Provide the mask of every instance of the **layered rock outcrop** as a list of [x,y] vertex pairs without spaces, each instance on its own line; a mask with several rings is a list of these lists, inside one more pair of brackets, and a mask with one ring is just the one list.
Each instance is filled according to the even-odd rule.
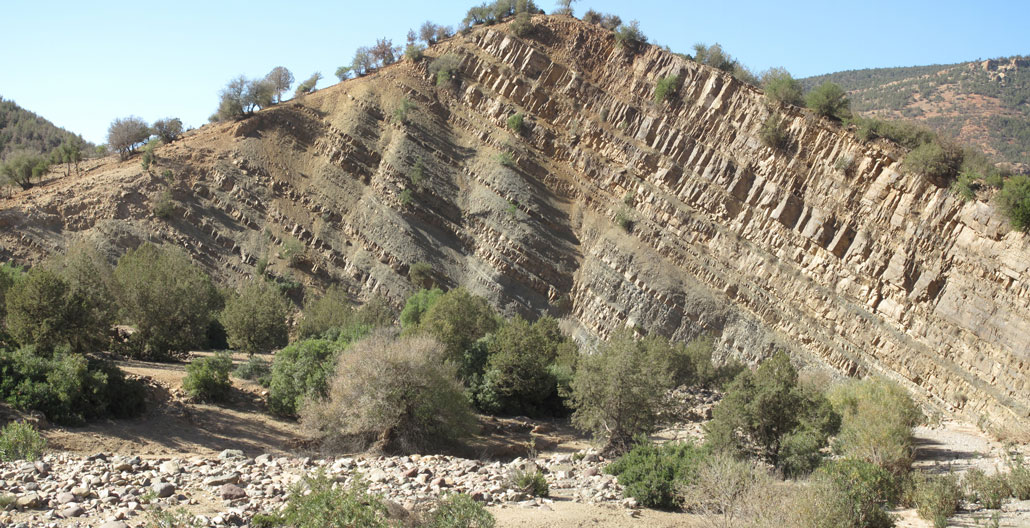
[[[983,426],[1030,432],[1030,246],[1024,234],[1010,231],[989,202],[963,202],[924,177],[899,170],[902,150],[890,144],[862,142],[842,127],[792,107],[771,107],[760,91],[720,72],[651,46],[619,47],[607,31],[565,17],[535,17],[533,34],[517,39],[500,26],[477,28],[432,47],[422,63],[405,62],[230,123],[208,126],[158,151],[157,168],[145,173],[136,161],[100,163],[83,177],[53,182],[0,203],[1,257],[31,261],[86,236],[124,248],[148,239],[181,245],[223,280],[251,275],[259,261],[270,262],[270,270],[317,286],[340,281],[360,299],[379,293],[398,303],[413,290],[405,275],[414,262],[428,262],[443,285],[466,285],[509,312],[555,311],[585,341],[629,324],[681,338],[714,331],[724,350],[753,359],[781,346],[850,375],[874,371],[900,381],[927,401],[960,412]],[[761,143],[759,130],[772,112],[782,114],[790,145],[775,150]],[[447,53],[459,62],[454,81],[437,85],[430,62]],[[684,84],[670,102],[653,102],[656,81],[677,74]],[[506,119],[518,111],[527,116],[524,131],[509,130]],[[156,218],[152,206],[162,199],[173,206],[169,218]]]

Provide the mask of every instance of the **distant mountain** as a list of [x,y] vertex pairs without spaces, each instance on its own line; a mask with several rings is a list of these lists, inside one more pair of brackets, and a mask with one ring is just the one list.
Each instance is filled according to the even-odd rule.
[[853,70],[801,79],[806,90],[827,80],[837,83],[851,94],[852,109],[862,115],[906,120],[921,123],[963,142],[977,145],[1001,161],[1030,165],[1030,57],[1016,57],[943,65]]
[[21,150],[27,150],[37,153],[47,153],[66,141],[78,141],[85,145],[92,146],[78,135],[59,127],[34,113],[22,108],[12,101],[0,98],[0,160],[5,159],[9,153]]

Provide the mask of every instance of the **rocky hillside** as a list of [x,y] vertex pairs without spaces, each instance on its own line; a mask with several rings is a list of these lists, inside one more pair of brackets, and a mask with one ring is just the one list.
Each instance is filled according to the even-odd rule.
[[850,93],[853,109],[861,115],[918,122],[963,142],[978,146],[999,160],[1015,164],[1025,172],[1030,170],[1030,60],[1024,56],[956,64],[897,68],[885,68],[847,71],[804,79],[802,83],[809,88],[828,80],[837,83]]
[[[608,31],[570,18],[537,16],[531,36],[515,38],[504,24],[477,28],[433,46],[421,62],[406,61],[257,113],[243,121],[206,126],[157,151],[157,162],[146,172],[138,159],[94,161],[83,174],[24,191],[0,203],[0,258],[31,262],[84,237],[104,243],[113,255],[146,239],[182,246],[223,281],[265,272],[315,288],[339,281],[360,300],[379,293],[398,303],[415,289],[405,277],[411,264],[429,262],[439,283],[466,286],[508,312],[554,312],[584,342],[628,324],[683,339],[712,331],[724,351],[754,360],[779,346],[848,374],[874,371],[896,379],[929,402],[1009,433],[1030,430],[1030,282],[1030,246],[1024,233],[1012,232],[991,203],[960,200],[920,176],[899,172],[902,151],[888,143],[865,144],[837,125],[795,108],[781,108],[791,145],[778,151],[763,145],[758,134],[770,111],[761,92],[718,71],[650,46],[619,47]],[[656,81],[675,73],[685,81],[672,102],[654,103]],[[453,81],[438,85],[429,65],[448,53],[459,61]],[[508,126],[508,118],[521,111],[526,119],[520,133]]]

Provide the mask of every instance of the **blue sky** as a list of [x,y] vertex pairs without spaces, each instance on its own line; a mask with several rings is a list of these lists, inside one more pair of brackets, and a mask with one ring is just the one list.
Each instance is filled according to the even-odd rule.
[[[189,126],[201,126],[217,106],[218,91],[235,75],[262,76],[278,64],[289,68],[299,80],[318,70],[326,77],[320,87],[335,82],[335,67],[349,63],[355,49],[385,36],[401,44],[407,31],[427,20],[456,26],[474,1],[415,1],[367,2],[310,0],[297,3],[231,0],[144,2],[105,2],[4,0],[0,13],[5,22],[0,41],[0,95],[92,141],[103,142],[111,120],[134,114],[151,121],[164,117],[180,117]],[[756,72],[775,66],[784,66],[797,77],[860,68],[948,63],[1030,53],[1030,40],[1024,26],[1030,18],[1030,1],[891,1],[837,2],[832,0],[793,2],[774,1],[704,2],[582,0],[573,5],[578,16],[590,8],[619,15],[625,20],[637,19],[650,41],[687,53],[695,42],[717,43]],[[541,0],[539,6],[550,12],[556,5],[550,0]]]

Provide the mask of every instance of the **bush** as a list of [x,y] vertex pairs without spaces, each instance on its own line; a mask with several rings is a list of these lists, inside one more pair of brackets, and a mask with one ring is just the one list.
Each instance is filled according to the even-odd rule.
[[426,528],[494,528],[496,519],[482,505],[467,494],[459,493],[454,493],[444,496],[429,516]]
[[763,507],[759,500],[774,484],[774,479],[760,464],[750,460],[741,460],[726,454],[715,454],[701,459],[695,474],[694,481],[682,487],[682,504],[684,509],[702,517],[706,525],[728,528],[745,525],[745,521],[750,521],[748,525],[756,525],[754,518],[757,510]]
[[597,438],[605,440],[607,450],[624,451],[636,435],[652,433],[658,422],[659,414],[664,405],[667,391],[673,387],[673,376],[671,367],[665,358],[656,358],[645,344],[635,339],[630,331],[623,331],[616,334],[595,353],[579,358],[576,372],[571,384],[571,405],[575,410],[572,421],[578,428],[590,432]]
[[337,339],[340,335],[360,337],[375,328],[392,325],[396,314],[384,299],[376,297],[360,307],[353,306],[350,294],[342,287],[334,285],[319,297],[310,296],[304,306],[303,315],[296,330],[300,339],[320,338]]
[[520,112],[519,112],[512,115],[508,118],[507,123],[508,128],[517,134],[521,135],[524,131],[524,115]]
[[647,38],[642,32],[639,27],[639,23],[636,19],[626,24],[620,24],[614,31],[615,40],[617,48],[634,48],[639,45],[647,43]]
[[154,122],[153,127],[154,134],[164,143],[171,143],[180,137],[183,131],[183,125],[181,120],[177,118],[166,118]]
[[320,399],[326,396],[328,389],[328,377],[335,365],[334,360],[340,348],[334,341],[310,339],[296,342],[278,351],[274,358],[269,383],[268,407],[272,413],[282,416],[296,416],[306,399]]
[[57,346],[68,345],[76,352],[85,352],[86,348],[104,342],[109,328],[110,320],[107,313],[97,305],[110,300],[105,298],[93,298],[86,288],[73,288],[69,282],[55,272],[44,268],[34,268],[10,286],[5,296],[7,332],[20,344],[34,346],[38,354],[50,354]]
[[1012,495],[1006,476],[1000,473],[988,475],[978,468],[972,468],[967,471],[964,478],[964,482],[969,498],[978,502],[984,509],[1000,509],[1003,500]]
[[191,397],[204,401],[222,401],[228,398],[232,388],[229,375],[232,370],[232,358],[227,352],[221,352],[211,356],[195,359],[186,367],[186,376],[183,380],[183,388]]
[[40,458],[46,447],[47,442],[31,424],[20,422],[10,422],[0,430],[0,462],[9,462],[19,460],[35,461]]
[[190,261],[189,257],[178,250],[145,244],[122,256],[114,272],[118,288],[122,317],[138,331],[132,336],[142,347],[141,356],[165,359],[170,353],[187,351],[204,345],[207,331],[222,301],[209,276]]
[[903,388],[887,380],[871,378],[863,380],[850,380],[829,391],[828,397],[835,410],[842,417],[840,431],[834,443],[835,450],[848,457],[865,461],[881,467],[897,477],[901,477],[908,472],[914,459],[914,440],[912,430],[920,421],[922,417],[920,410]]
[[248,360],[240,364],[235,370],[233,375],[240,379],[255,381],[264,386],[268,386],[271,369],[270,363],[256,355],[250,355]]
[[408,115],[410,111],[416,108],[415,103],[405,97],[398,104],[393,113],[394,122],[402,124],[406,124],[408,120]]
[[466,351],[470,349],[477,340],[499,328],[496,314],[484,298],[472,294],[464,288],[457,288],[442,295],[429,305],[420,319],[419,330],[431,336],[444,346],[445,359],[459,363]]
[[939,140],[935,140],[915,148],[906,155],[902,164],[902,168],[910,172],[924,175],[939,182],[949,180],[957,174],[962,160],[962,153],[956,146]]
[[145,143],[151,137],[151,130],[147,122],[138,117],[130,116],[131,117],[115,119],[108,128],[107,145],[116,151],[121,155],[123,159],[135,151],[137,147]]
[[152,212],[155,217],[165,220],[171,219],[175,211],[175,203],[171,189],[165,189],[152,204]]
[[266,353],[286,345],[288,341],[288,319],[290,312],[288,301],[275,285],[259,279],[252,281],[241,289],[238,295],[233,296],[228,299],[219,319],[225,329],[229,346],[234,349],[243,351],[249,354]]
[[789,104],[797,106],[804,106],[803,90],[799,82],[793,78],[789,72],[783,68],[771,68],[762,74],[761,81],[766,97],[775,102],[782,104]]
[[544,317],[531,324],[517,316],[502,325],[487,342],[488,359],[485,365],[472,363],[467,353],[459,364],[459,374],[463,380],[473,379],[481,374],[483,379],[481,387],[476,396],[478,407],[491,414],[522,415],[534,417],[562,415],[567,412],[558,393],[557,381],[551,370],[559,354],[559,348],[576,346],[557,329],[557,324],[552,318]]
[[145,409],[145,392],[139,383],[127,381],[120,370],[109,363],[70,352],[65,348],[58,349],[52,354],[38,355],[31,346],[14,350],[0,349],[0,398],[19,410],[33,410],[41,412],[53,423],[75,425],[90,419],[106,416],[121,418],[137,416]]
[[717,449],[737,453],[756,449],[759,456],[792,476],[798,475],[811,468],[812,459],[817,460],[819,449],[826,446],[829,437],[839,429],[840,419],[824,396],[797,384],[797,372],[783,351],[764,361],[754,372],[745,370],[728,386],[725,396],[713,410],[713,419],[705,425],[708,441]]
[[933,522],[936,528],[946,528],[950,517],[956,512],[963,495],[956,476],[952,474],[932,476],[917,475],[914,484],[913,501],[920,517]]
[[1012,492],[1012,496],[1020,500],[1030,500],[1030,466],[1027,466],[1021,457],[1011,459],[1009,463],[1008,484]]
[[806,95],[805,100],[806,106],[821,116],[833,119],[841,120],[850,116],[850,103],[844,90],[837,84],[827,81],[812,90]]
[[661,103],[667,100],[672,100],[678,92],[683,81],[682,77],[678,75],[671,75],[660,78],[656,85],[653,97],[655,103]]
[[522,469],[516,470],[509,476],[509,488],[523,495],[527,495],[533,497],[549,497],[549,486],[543,472],[540,469],[534,468],[532,469]]
[[1002,189],[998,195],[998,201],[1003,212],[1007,216],[1012,227],[1019,230],[1027,231],[1030,227],[1030,177],[1023,175],[1015,175],[1004,182]]
[[444,360],[444,349],[439,343],[424,337],[395,338],[379,332],[357,343],[340,356],[327,401],[303,407],[303,420],[306,426],[321,435],[328,445],[373,447],[386,452],[412,452],[432,447],[449,446],[470,434],[475,421],[457,378],[453,364]]
[[407,331],[411,331],[417,328],[426,312],[438,299],[444,295],[443,291],[437,288],[430,289],[422,289],[417,292],[408,298],[400,315],[400,320],[402,328]]
[[387,520],[387,508],[380,497],[369,493],[366,484],[360,480],[356,480],[349,486],[335,485],[334,481],[321,472],[312,477],[305,477],[291,492],[285,507],[282,511],[282,518],[285,525],[294,528],[346,528],[357,527],[374,528],[391,526]]
[[158,509],[148,512],[146,528],[202,528],[206,526],[204,522],[184,508],[179,508],[172,510],[168,510]]
[[423,261],[413,263],[409,266],[408,277],[412,284],[421,289],[419,290],[435,287],[435,280],[433,277],[433,268],[431,264]]
[[890,121],[873,118],[852,117],[850,121],[857,125],[857,134],[859,138],[867,141],[882,137],[907,148],[912,149],[931,142],[937,140],[937,134],[928,128],[907,122]]
[[785,128],[785,124],[782,116],[778,113],[772,113],[765,120],[760,130],[759,136],[762,144],[775,150],[785,149],[789,144],[790,138]]
[[430,64],[428,68],[429,73],[435,78],[437,87],[444,85],[455,79],[461,62],[460,58],[453,54],[447,53],[433,60]]
[[635,498],[642,506],[653,508],[674,508],[680,505],[683,498],[680,494],[680,490],[695,483],[700,469],[709,453],[704,449],[689,443],[671,443],[660,446],[647,442],[645,438],[629,451],[605,468],[606,473],[618,476],[619,484],[623,486],[625,495]]
[[849,459],[827,462],[813,475],[813,484],[806,495],[801,517],[805,519],[804,525],[831,528],[841,527],[858,528],[889,528],[895,524],[886,510],[895,505],[898,499],[898,489],[890,474],[881,468],[865,462]]
[[315,72],[310,77],[298,84],[295,90],[294,97],[302,96],[314,92],[317,84],[322,78],[321,72]]

